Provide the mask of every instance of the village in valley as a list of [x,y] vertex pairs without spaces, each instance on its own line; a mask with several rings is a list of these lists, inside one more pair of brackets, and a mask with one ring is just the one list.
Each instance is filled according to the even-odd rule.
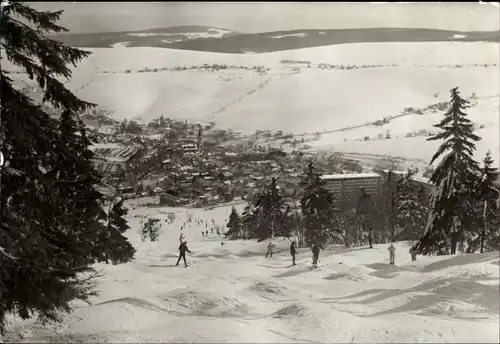
[[[357,224],[361,215],[371,219],[370,223],[378,228],[374,234],[377,241],[386,242],[392,237],[413,240],[419,236],[411,231],[396,233],[394,222],[398,219],[396,200],[401,186],[404,193],[406,186],[398,184],[407,180],[420,203],[426,204],[432,188],[426,177],[416,174],[417,170],[406,171],[393,160],[372,167],[334,152],[314,151],[308,143],[319,138],[317,134],[311,137],[268,131],[258,131],[251,135],[246,135],[230,130],[217,129],[214,123],[191,122],[184,120],[175,120],[161,116],[143,125],[134,120],[117,122],[94,111],[94,115],[89,115],[84,118],[96,141],[92,147],[95,167],[103,176],[102,192],[110,197],[133,199],[147,207],[211,208],[231,204],[246,204],[246,221],[252,221],[253,208],[264,194],[278,190],[286,220],[278,227],[287,232],[286,228],[295,228],[303,234],[302,216],[299,210],[304,191],[303,182],[312,167],[321,177],[322,183],[331,196],[339,227],[338,236],[334,241],[349,246],[358,241],[363,242],[366,235]],[[232,238],[246,238],[250,233],[232,233],[226,229],[232,226],[226,217],[225,223],[216,225],[219,231]],[[303,235],[299,234],[299,246],[304,245]]]
[[97,141],[92,148],[96,156],[94,163],[105,179],[107,184],[125,198],[132,198],[148,196],[158,196],[160,205],[205,207],[236,200],[251,200],[254,194],[266,186],[273,177],[279,179],[279,185],[284,197],[294,199],[298,194],[298,185],[306,169],[308,162],[313,161],[326,174],[363,173],[361,165],[355,161],[342,158],[334,154],[320,154],[308,151],[309,147],[303,138],[297,141],[292,134],[285,134],[281,132],[257,131],[254,135],[246,136],[233,131],[217,129],[214,123],[203,124],[169,119],[162,116],[146,124],[133,121],[119,123],[101,116],[86,116],[86,122]]

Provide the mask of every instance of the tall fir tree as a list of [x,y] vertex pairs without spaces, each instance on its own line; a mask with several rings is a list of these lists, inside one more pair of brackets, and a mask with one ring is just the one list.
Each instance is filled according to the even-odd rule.
[[124,205],[124,199],[119,197],[111,203],[107,221],[107,231],[100,232],[101,236],[100,238],[101,244],[100,246],[105,248],[103,256],[104,260],[107,264],[110,259],[113,265],[127,262],[134,258],[135,248],[127,241],[122,240],[123,235],[130,227],[126,219],[129,210]]
[[242,230],[246,238],[256,238],[256,231],[257,217],[255,212],[255,208],[253,203],[249,201],[245,207],[242,213]]
[[143,225],[143,227],[141,233],[141,239],[143,242],[147,240],[149,238],[150,241],[153,242],[158,240],[160,233],[160,228],[161,226],[160,219],[154,218],[148,218],[146,222]]
[[473,247],[470,251],[477,249],[477,243],[479,240],[479,247],[481,254],[485,251],[500,250],[500,209],[499,205],[500,195],[500,190],[498,186],[495,182],[499,177],[499,170],[492,167],[494,161],[491,157],[491,152],[488,151],[483,161],[483,166],[481,170],[481,177],[476,188],[477,192],[478,208],[480,212],[480,232],[474,241]]
[[434,126],[442,131],[429,138],[428,141],[443,140],[442,144],[432,158],[430,164],[434,163],[438,158],[443,157],[429,180],[435,186],[435,192],[431,199],[430,216],[424,235],[416,245],[417,252],[424,254],[436,253],[440,255],[447,254],[454,254],[459,243],[464,241],[466,231],[470,230],[477,225],[477,218],[474,205],[474,188],[477,182],[479,171],[478,163],[473,158],[476,142],[480,141],[480,137],[474,134],[474,127],[464,111],[469,107],[468,102],[461,97],[457,88],[452,88],[451,93],[451,108],[446,112],[442,121]]
[[225,236],[230,238],[231,240],[235,240],[241,237],[242,221],[240,216],[237,211],[235,207],[233,205],[232,210],[229,219],[226,225],[228,229],[228,231],[226,231]]
[[305,188],[312,184],[313,183],[315,183],[318,178],[320,178],[321,174],[312,161],[310,161],[307,166],[304,177],[302,179],[299,183],[299,187]]
[[276,183],[276,178],[272,178],[270,185],[259,195],[255,204],[255,213],[257,217],[256,235],[259,240],[263,240],[271,237],[271,238],[279,234],[287,236],[289,234],[285,224],[285,214],[287,207],[279,190]]
[[[42,322],[59,319],[59,311],[71,311],[70,302],[75,299],[86,300],[95,293],[88,275],[94,272],[91,264],[98,258],[96,254],[99,250],[98,236],[107,230],[105,225],[106,215],[101,206],[103,196],[94,189],[101,179],[91,165],[92,153],[88,148],[90,140],[78,115],[92,108],[93,104],[79,100],[59,79],[72,77],[69,65],[74,65],[91,54],[68,46],[44,36],[49,33],[67,31],[56,23],[63,12],[39,12],[20,2],[11,1],[0,11],[0,41],[3,58],[19,68],[38,86],[27,90],[40,90],[43,94],[43,105],[27,96],[26,90],[17,87],[12,75],[3,68],[0,72],[1,105],[0,148],[6,161],[1,169],[0,221],[0,332],[5,332],[5,315],[13,312],[25,320],[36,314]],[[59,118],[53,117],[47,112],[53,110],[45,104],[50,104],[56,113],[61,113]],[[112,252],[105,252],[110,258],[121,260]],[[128,242],[126,238],[120,236],[115,239],[121,243]]]
[[338,227],[335,223],[335,209],[333,203],[333,197],[324,187],[324,185],[316,171],[314,164],[309,163],[305,178],[303,179],[304,191],[301,201],[301,206],[305,231],[305,238],[306,244],[310,246],[314,243],[325,245],[331,237],[334,231]]
[[429,213],[426,206],[420,202],[419,191],[418,187],[414,183],[412,179],[416,172],[409,169],[407,173],[397,181],[397,192],[395,210],[396,214],[397,236],[399,240],[417,240],[422,236]]

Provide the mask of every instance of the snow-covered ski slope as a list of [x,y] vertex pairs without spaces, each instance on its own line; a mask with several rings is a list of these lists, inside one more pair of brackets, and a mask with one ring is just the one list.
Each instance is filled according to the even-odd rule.
[[[209,210],[154,208],[137,208],[131,212],[129,237],[137,249],[136,259],[132,263],[116,266],[99,264],[97,268],[102,270],[102,276],[97,280],[100,296],[92,301],[92,305],[76,304],[74,313],[65,317],[62,324],[45,328],[31,321],[25,322],[14,321],[7,339],[29,342],[155,342],[186,343],[190,342],[329,343],[445,342],[499,343],[499,258],[498,253],[463,255],[451,257],[419,257],[417,262],[411,262],[407,243],[396,243],[396,266],[388,265],[388,244],[380,244],[371,249],[365,247],[357,248],[329,247],[320,254],[319,268],[311,271],[311,252],[307,249],[298,249],[297,266],[291,266],[288,240],[277,238],[273,240],[277,248],[271,260],[264,258],[268,241],[257,243],[253,241],[226,241],[224,246],[219,245],[222,239],[216,235],[201,236],[202,227],[194,223],[183,230],[192,254],[188,254],[189,267],[175,266],[181,226],[190,212],[195,219],[209,220],[221,225],[230,214],[230,206]],[[141,216],[154,216],[162,219],[162,233],[158,242],[140,242],[139,232]],[[176,212],[176,220],[171,226],[163,222],[169,212]]]

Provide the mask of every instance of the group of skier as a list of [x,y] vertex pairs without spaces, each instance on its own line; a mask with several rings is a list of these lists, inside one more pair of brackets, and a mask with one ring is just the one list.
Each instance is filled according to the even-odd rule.
[[[187,246],[187,242],[184,237],[183,232],[179,238],[180,244],[178,249],[179,255],[176,265],[177,267],[182,258],[186,267],[187,267],[186,256],[186,252],[192,253]],[[318,243],[313,243],[311,249],[313,257],[312,258],[312,264],[313,268],[317,267],[319,262],[319,255],[321,247]],[[290,254],[292,258],[292,265],[296,266],[296,254],[297,256],[296,242],[292,241],[290,245]],[[395,263],[395,253],[396,249],[392,242],[388,248],[389,254],[389,263],[394,266]],[[272,258],[274,249],[277,247],[273,242],[269,242],[267,246],[266,258]],[[373,236],[372,229],[369,228],[367,237],[369,245],[369,248],[373,248]],[[416,261],[417,254],[413,247],[409,251],[412,261]],[[200,226],[204,224],[206,229],[208,226],[208,221],[200,219],[194,221]],[[209,231],[207,230],[201,230],[202,236],[209,236]],[[210,231],[212,235],[215,229],[212,227]],[[187,223],[192,222],[192,220],[188,219]],[[216,221],[212,220],[212,224],[214,225]],[[186,223],[181,228],[181,232],[186,224]],[[220,235],[218,228],[216,226],[217,232]],[[221,245],[225,244],[221,241]]]
[[[389,263],[392,265],[396,264],[395,263],[395,253],[396,249],[393,244],[393,242],[392,241],[389,247],[388,246],[389,256]],[[410,247],[409,252],[410,253],[412,262],[417,261],[417,254],[416,250],[412,247]],[[373,248],[372,242],[373,243],[372,229],[370,227],[368,232],[368,236],[369,248]]]
[[[313,244],[311,249],[313,254],[313,267],[317,267],[317,265],[319,261],[320,245],[318,244]],[[296,264],[296,256],[297,252],[296,247],[296,242],[292,240],[290,247],[290,254],[292,258],[292,265],[295,266]],[[273,250],[276,246],[271,242],[268,243],[267,249],[266,258],[272,258],[273,252]]]

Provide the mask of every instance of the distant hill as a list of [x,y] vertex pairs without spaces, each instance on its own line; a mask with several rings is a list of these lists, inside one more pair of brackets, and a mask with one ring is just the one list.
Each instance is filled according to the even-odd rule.
[[53,35],[52,37],[72,46],[92,48],[121,46],[130,47],[159,47],[186,50],[228,53],[261,53],[349,43],[378,42],[436,42],[440,41],[471,42],[483,41],[490,42],[500,42],[500,31],[486,32],[465,32],[445,30],[401,28],[338,29],[332,30],[301,30],[281,31],[251,34],[244,34],[229,30],[203,26],[178,26],[172,27],[133,31],[81,34],[67,34]]
[[170,27],[150,29],[135,31],[107,32],[101,33],[92,33],[74,34],[68,33],[53,35],[51,37],[73,46],[80,47],[112,47],[116,46],[131,47],[170,47],[172,44],[186,41],[213,38],[231,37],[239,33],[230,30],[203,26],[177,26],[175,27]]

